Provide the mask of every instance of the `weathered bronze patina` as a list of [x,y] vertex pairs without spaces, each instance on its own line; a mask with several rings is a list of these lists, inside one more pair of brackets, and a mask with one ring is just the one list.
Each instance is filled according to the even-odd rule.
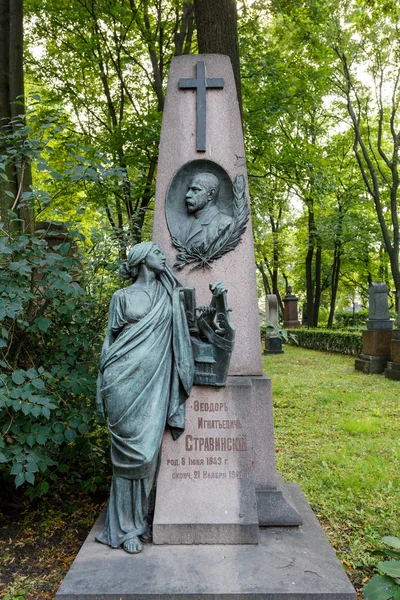
[[233,185],[226,171],[217,164],[208,160],[195,160],[183,166],[173,177],[168,190],[166,202],[166,216],[173,243],[179,250],[174,268],[181,269],[188,264],[196,263],[192,268],[202,268],[211,267],[211,263],[236,247],[244,233],[249,215],[249,211],[245,196],[245,185],[243,176],[237,176]]
[[[111,441],[111,453],[113,476],[105,526],[97,540],[114,548],[122,547],[130,554],[142,551],[142,543],[151,541],[149,506],[150,498],[157,476],[162,438],[167,423],[175,440],[183,432],[185,424],[185,401],[190,393],[193,382],[221,386],[225,381],[233,344],[234,328],[230,323],[226,300],[226,288],[219,282],[211,285],[212,299],[210,306],[196,309],[193,289],[182,287],[165,263],[165,258],[160,248],[152,242],[137,244],[129,253],[128,260],[121,266],[121,275],[126,279],[132,279],[135,283],[116,292],[111,300],[107,333],[102,350],[98,377],[97,410],[101,421],[107,415]],[[208,378],[203,378],[204,364],[202,351],[213,361],[206,373]],[[195,312],[201,311],[198,319]]]

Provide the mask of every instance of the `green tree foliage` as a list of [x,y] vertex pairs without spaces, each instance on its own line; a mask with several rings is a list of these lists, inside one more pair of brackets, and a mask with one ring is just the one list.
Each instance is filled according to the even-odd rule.
[[95,3],[88,0],[26,0],[27,15],[30,19],[29,47],[37,50],[30,55],[29,68],[33,79],[50,90],[53,100],[72,110],[74,127],[81,136],[81,144],[104,156],[124,174],[117,183],[109,181],[99,181],[93,194],[87,200],[103,207],[122,248],[140,239],[145,216],[153,198],[161,118],[164,102],[166,79],[172,56],[190,52],[193,35],[193,8],[190,2],[126,1],[111,2],[104,0]]
[[[398,10],[393,2],[383,8],[373,3],[366,11],[360,3],[333,0],[324,3],[292,2],[253,3],[241,12],[241,47],[246,136],[251,195],[257,199],[253,211],[257,246],[261,245],[268,254],[262,264],[270,265],[271,277],[282,287],[289,276],[297,291],[306,295],[308,323],[317,325],[321,303],[329,307],[328,325],[332,325],[335,307],[339,297],[366,294],[371,279],[385,280],[392,288],[398,266],[397,147],[398,142],[396,130],[398,82],[397,35]],[[301,211],[300,219],[290,213],[289,206]],[[282,205],[282,190],[286,188],[289,201]],[[277,227],[277,223],[286,223],[285,227]],[[384,35],[387,40],[379,47]]]
[[[105,255],[93,246],[86,259],[81,250],[84,241],[80,232],[69,223],[55,230],[52,222],[37,223],[35,235],[12,226],[6,231],[2,222],[0,244],[0,418],[1,427],[0,448],[0,473],[3,477],[14,476],[17,487],[25,483],[35,484],[34,493],[44,493],[48,488],[49,482],[68,469],[67,458],[85,457],[82,467],[83,473],[90,462],[87,458],[92,438],[83,434],[93,427],[97,350],[106,319],[107,306],[113,283],[111,271],[114,267],[109,243]],[[61,189],[71,183],[79,183],[78,177],[85,178],[85,173],[70,168],[61,174],[52,169],[44,158],[59,130],[56,117],[46,117],[42,123],[35,122],[36,133],[32,132],[29,123],[33,116],[26,120],[22,114],[0,130],[2,148],[8,149],[0,158],[0,171],[5,179],[8,165],[26,161],[47,174]],[[18,209],[52,202],[45,190],[34,188],[30,192],[16,193],[7,216],[9,224],[19,220]],[[105,449],[97,449],[94,442],[90,452],[100,452],[102,456],[94,469],[99,470]],[[103,294],[104,282],[109,289]]]

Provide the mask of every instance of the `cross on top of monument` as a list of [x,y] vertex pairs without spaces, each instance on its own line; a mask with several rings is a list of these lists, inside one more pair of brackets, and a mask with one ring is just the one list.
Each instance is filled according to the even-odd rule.
[[206,152],[206,89],[222,89],[224,86],[224,78],[207,78],[206,75],[205,62],[202,60],[197,62],[196,73],[196,78],[179,79],[179,89],[197,89],[196,112],[196,148],[198,152]]

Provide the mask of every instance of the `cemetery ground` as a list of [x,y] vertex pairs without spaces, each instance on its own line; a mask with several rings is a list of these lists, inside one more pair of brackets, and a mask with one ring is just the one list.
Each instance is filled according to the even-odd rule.
[[[387,380],[382,375],[365,375],[354,370],[354,357],[324,353],[285,345],[283,355],[264,356],[264,370],[272,379],[278,469],[286,480],[299,483],[358,593],[374,572],[374,565],[380,560],[372,551],[381,547],[380,538],[384,535],[400,535],[400,387],[399,382]],[[83,493],[70,479],[61,483],[46,496],[30,502],[25,497],[3,508],[0,517],[0,600],[9,594],[11,599],[21,597],[27,600],[53,600],[58,587],[108,496],[107,478],[95,496]]]

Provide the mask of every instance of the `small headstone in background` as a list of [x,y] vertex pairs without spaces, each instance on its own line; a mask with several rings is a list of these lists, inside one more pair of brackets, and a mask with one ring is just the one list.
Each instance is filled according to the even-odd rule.
[[393,332],[394,337],[391,341],[391,359],[388,363],[385,372],[385,377],[391,379],[396,380],[400,380],[400,292],[397,292],[397,310],[398,312],[396,322],[396,327]]
[[367,329],[371,331],[378,330],[392,330],[393,324],[390,318],[388,302],[388,290],[387,285],[383,282],[372,282],[369,289],[369,316],[367,322]]
[[282,341],[278,332],[279,322],[278,305],[277,296],[274,294],[270,294],[266,296],[266,317],[267,325],[270,324],[277,329],[271,332],[266,332],[265,339],[265,345],[264,354],[279,354],[283,353],[282,346]]
[[367,329],[362,331],[363,345],[363,353],[355,360],[355,369],[367,373],[383,373],[390,358],[391,354],[391,340],[393,336],[393,324],[390,318],[388,303],[388,288],[384,282],[374,282],[370,284],[369,293],[369,316],[367,322]]
[[286,295],[283,299],[284,307],[284,320],[283,325],[285,329],[289,329],[298,328],[302,326],[299,320],[298,309],[298,297],[292,293],[292,287],[288,286]]

